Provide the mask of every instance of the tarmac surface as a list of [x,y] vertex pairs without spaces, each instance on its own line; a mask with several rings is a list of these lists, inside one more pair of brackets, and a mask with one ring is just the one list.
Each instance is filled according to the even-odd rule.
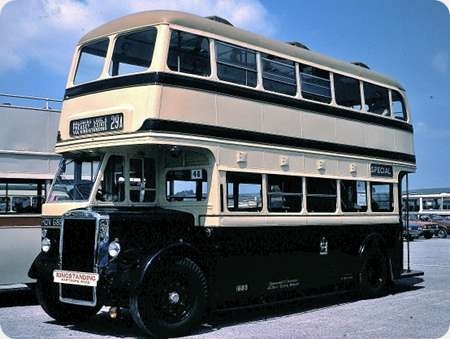
[[[362,300],[349,296],[322,297],[312,300],[256,309],[221,313],[214,316],[191,338],[356,338],[441,338],[450,328],[450,237],[446,239],[417,240],[411,243],[411,268],[424,271],[425,275],[424,279],[409,279],[397,287],[388,296],[370,300]],[[144,335],[134,324],[127,313],[116,320],[110,320],[106,307],[94,318],[84,323],[71,326],[61,326],[44,313],[29,290],[16,290],[12,291],[0,291],[0,326],[5,335],[11,338],[128,338],[140,337]]]

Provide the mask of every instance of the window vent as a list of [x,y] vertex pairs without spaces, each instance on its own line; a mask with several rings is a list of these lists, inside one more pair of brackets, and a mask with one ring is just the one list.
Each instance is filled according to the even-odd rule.
[[353,62],[351,63],[355,65],[366,69],[370,69],[370,67],[364,63],[360,62]]
[[290,45],[298,47],[303,49],[310,50],[307,46],[301,43],[296,41],[291,41],[293,42],[286,42]]
[[210,20],[218,22],[226,25],[233,26],[229,21],[225,19],[218,16],[207,16],[206,18]]

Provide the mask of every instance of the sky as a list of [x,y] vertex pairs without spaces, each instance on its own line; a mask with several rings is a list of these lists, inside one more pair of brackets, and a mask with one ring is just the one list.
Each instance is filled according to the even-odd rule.
[[82,35],[99,25],[118,17],[143,10],[160,9],[180,10],[202,15],[218,15],[227,19],[236,26],[282,41],[300,41],[313,50],[344,61],[362,61],[373,69],[396,79],[406,88],[414,124],[417,173],[410,177],[410,188],[450,187],[450,13],[445,4],[435,0],[283,0],[39,0],[0,0],[0,5],[6,2],[0,13],[0,93],[5,93],[62,98],[67,75],[75,45]]

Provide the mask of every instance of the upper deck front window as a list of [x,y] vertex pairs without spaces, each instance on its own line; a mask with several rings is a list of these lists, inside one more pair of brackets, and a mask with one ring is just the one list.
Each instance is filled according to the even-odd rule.
[[152,27],[147,29],[122,35],[118,37],[115,44],[109,71],[110,75],[114,76],[145,71],[150,67],[152,59],[157,32],[156,28]]
[[74,80],[75,85],[95,80],[99,77],[102,71],[104,64],[108,48],[109,41],[108,39],[104,39],[96,42],[89,43],[81,48],[78,64]]

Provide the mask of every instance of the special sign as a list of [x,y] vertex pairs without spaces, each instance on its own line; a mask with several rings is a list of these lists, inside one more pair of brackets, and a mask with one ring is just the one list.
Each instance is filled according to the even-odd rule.
[[376,164],[371,164],[371,176],[376,177],[393,177],[393,170],[392,166],[388,165]]
[[70,121],[70,136],[80,136],[90,134],[101,133],[113,131],[122,130],[123,128],[123,113],[118,113],[114,114],[76,120]]

